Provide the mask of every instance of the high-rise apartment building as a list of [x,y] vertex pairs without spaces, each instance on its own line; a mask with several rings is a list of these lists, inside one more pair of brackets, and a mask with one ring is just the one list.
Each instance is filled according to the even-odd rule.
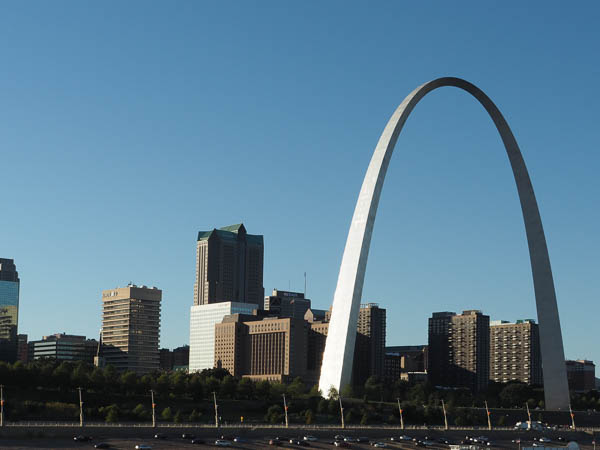
[[45,336],[40,340],[36,341],[30,341],[28,344],[29,349],[28,356],[29,361],[40,359],[52,359],[62,361],[83,361],[92,364],[98,348],[98,341],[92,339],[88,339],[84,336],[73,335],[69,335],[62,333],[58,333],[53,335]]
[[354,357],[352,383],[355,385],[363,385],[370,376],[376,376],[382,378],[384,374],[384,365],[386,334],[386,309],[380,308],[377,303],[360,304]]
[[490,337],[489,316],[483,314],[477,310],[468,310],[459,315],[449,312],[434,313],[429,320],[429,364],[429,379],[433,385],[438,385],[456,387],[467,387],[474,391],[484,390],[489,382],[490,360]]
[[10,362],[16,361],[18,344],[17,340],[20,280],[13,259],[8,259],[0,258],[0,360]]
[[490,379],[494,381],[504,383],[514,380],[533,385],[542,385],[542,372],[538,325],[532,319],[524,319],[511,323],[504,321],[492,321],[490,325]]
[[250,303],[256,305],[262,305],[264,296],[263,279],[263,263],[264,251],[263,236],[247,234],[243,223],[209,231],[198,232],[196,266],[196,281],[194,287],[194,305],[204,305],[223,302]]
[[131,370],[139,375],[159,369],[159,346],[162,291],[154,287],[138,286],[131,284],[126,287],[102,291],[103,306],[102,337],[102,355],[106,364],[114,366],[119,371]]
[[254,311],[259,309],[258,304],[231,302],[219,302],[207,304],[195,305],[191,307],[190,320],[190,339],[189,362],[189,371],[191,372],[214,368],[215,358],[215,325],[221,322],[225,316],[236,314],[243,314],[252,315]]
[[264,297],[264,309],[274,315],[281,317],[290,317],[302,319],[311,306],[311,300],[305,298],[303,293],[284,291],[274,289],[271,296]]
[[308,323],[302,319],[265,317],[261,319],[257,316],[248,316],[238,314],[225,317],[222,323],[216,324],[215,329],[215,366],[227,369],[235,377],[247,377],[255,380],[284,381],[299,376],[305,378],[307,362],[307,337]]

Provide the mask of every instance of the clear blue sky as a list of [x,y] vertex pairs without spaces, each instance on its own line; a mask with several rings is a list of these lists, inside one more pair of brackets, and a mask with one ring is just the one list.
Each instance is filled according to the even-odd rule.
[[[0,257],[14,258],[21,276],[20,330],[34,339],[56,331],[97,336],[101,319],[101,290],[132,282],[163,288],[162,345],[172,347],[187,343],[195,270],[196,232],[243,221],[250,233],[265,235],[265,289],[303,289],[303,273],[308,271],[308,294],[316,307],[327,308],[332,300],[346,235],[361,182],[377,139],[393,110],[416,85],[439,76],[461,76],[480,86],[500,107],[520,143],[537,195],[553,265],[567,357],[600,359],[598,346],[600,223],[599,207],[600,9],[597,2],[358,2],[336,1],[14,2],[0,5],[0,174],[2,187]],[[376,301],[388,309],[388,344],[425,344],[431,311],[480,308],[494,319],[536,318],[526,240],[515,186],[504,150],[490,119],[476,101],[460,90],[446,88],[432,93],[418,105],[399,139],[381,199],[364,290],[364,301]]]

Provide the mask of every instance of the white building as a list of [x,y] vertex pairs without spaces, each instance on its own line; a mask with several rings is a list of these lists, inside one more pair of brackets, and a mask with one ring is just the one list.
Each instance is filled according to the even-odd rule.
[[225,316],[233,314],[252,314],[254,310],[260,309],[258,305],[248,303],[228,302],[221,302],[212,304],[198,305],[191,306],[190,322],[190,341],[189,372],[199,371],[214,368],[215,332],[215,325],[221,322]]

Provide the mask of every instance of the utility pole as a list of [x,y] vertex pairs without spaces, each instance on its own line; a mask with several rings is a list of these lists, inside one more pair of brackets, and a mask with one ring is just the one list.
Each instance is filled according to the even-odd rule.
[[3,427],[4,425],[4,402],[5,404],[3,393],[3,385],[0,385],[0,427]]
[[401,429],[404,430],[403,412],[401,405],[400,400],[401,399],[397,398],[398,405],[400,418]]
[[341,396],[338,396],[339,403],[340,407],[341,421],[341,426],[343,430],[345,428],[344,415],[344,408],[343,408]]
[[82,389],[80,386],[78,389],[79,393],[79,397],[80,415],[80,427],[83,427],[84,425],[83,405],[82,396]]
[[286,401],[285,394],[282,394],[283,398],[284,407],[285,419],[285,425],[287,429],[289,427],[288,416],[288,409]]
[[156,420],[155,411],[156,405],[154,399],[154,391],[152,390],[150,390],[151,394],[152,408],[152,427],[155,428],[156,426]]
[[532,424],[531,420],[531,416],[528,404],[526,401],[526,408],[528,416],[528,429],[531,429]]
[[491,414],[489,411],[487,401],[485,401],[486,412],[488,424],[488,429],[491,430],[492,430],[491,420],[490,416]]
[[215,427],[217,428],[219,427],[219,423],[218,408],[216,397],[216,392],[213,391],[214,406],[215,414]]
[[442,398],[441,403],[442,401],[442,406],[444,418],[445,430],[448,430],[448,424],[447,417],[444,400]]
[[576,428],[575,422],[574,419],[574,414],[572,410],[571,405],[569,405],[570,414],[572,423],[572,429],[575,430]]

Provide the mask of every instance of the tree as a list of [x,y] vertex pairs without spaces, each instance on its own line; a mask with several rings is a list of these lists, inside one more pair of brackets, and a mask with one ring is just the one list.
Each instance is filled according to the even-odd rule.
[[188,419],[189,422],[198,422],[200,419],[201,415],[194,409],[189,416]]
[[281,423],[283,418],[283,411],[280,405],[272,405],[268,410],[266,415],[265,416],[265,421],[269,422],[273,424]]
[[173,417],[173,415],[170,407],[167,407],[163,409],[161,413],[161,417],[164,421],[168,421],[168,422],[172,421]]
[[176,423],[180,423],[182,422],[183,416],[180,410],[178,410],[173,419],[174,422]]
[[106,414],[105,419],[106,423],[114,423],[118,422],[119,418],[119,409],[117,405],[113,404],[103,409]]
[[309,425],[314,423],[314,415],[312,411],[313,410],[308,409],[305,414],[305,423]]
[[242,378],[239,382],[237,386],[237,391],[239,398],[246,399],[250,399],[254,398],[255,388],[254,383],[251,379],[247,378]]
[[333,386],[331,386],[328,392],[328,398],[331,399],[337,400],[339,396],[337,389]]

